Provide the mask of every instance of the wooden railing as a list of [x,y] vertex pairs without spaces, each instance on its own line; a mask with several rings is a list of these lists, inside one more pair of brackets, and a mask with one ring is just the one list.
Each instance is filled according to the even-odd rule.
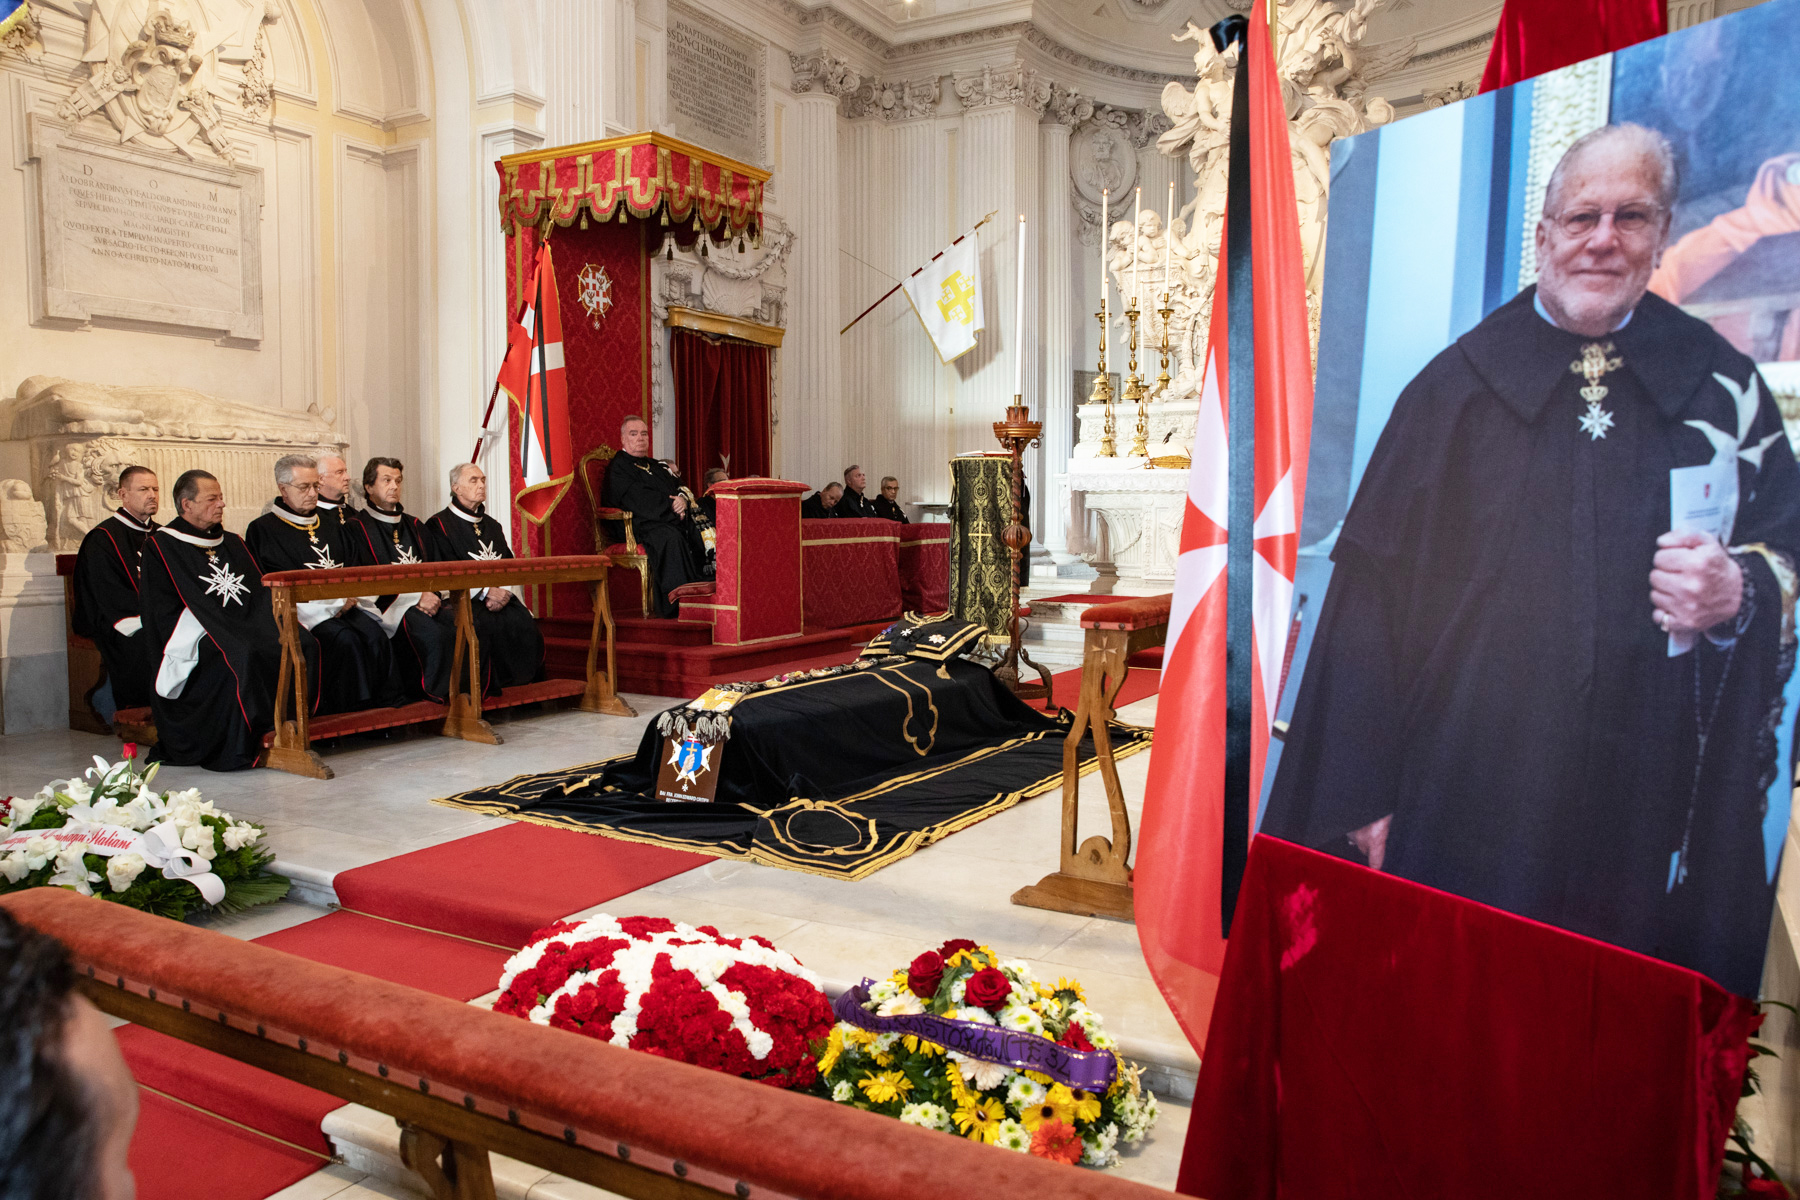
[[493,1200],[489,1153],[498,1153],[625,1196],[670,1200],[855,1197],[861,1200],[916,1200],[950,1191],[1036,1200],[1151,1200],[1168,1195],[1148,1186],[910,1126],[892,1119],[543,1026],[55,888],[38,888],[0,898],[13,917],[63,941],[76,961],[82,992],[105,1012],[391,1116],[400,1124],[405,1158],[439,1200]]
[[[1115,703],[1128,675],[1128,659],[1135,653],[1165,643],[1171,610],[1171,595],[1162,594],[1089,607],[1081,617],[1085,640],[1080,697],[1064,748],[1060,869],[1013,894],[1012,903],[1078,914],[1134,920],[1134,906],[1130,860],[1132,832],[1107,728],[1116,714]],[[1111,839],[1096,834],[1077,845],[1079,772],[1078,753],[1082,738],[1091,730],[1108,801],[1112,830]]]
[[531,685],[529,699],[548,699],[580,693],[583,711],[632,716],[636,712],[616,694],[615,628],[605,581],[612,559],[597,555],[387,565],[268,573],[262,578],[273,594],[274,614],[283,645],[272,738],[267,766],[324,780],[334,774],[311,746],[312,724],[298,609],[300,602],[429,591],[448,592],[456,617],[449,704],[408,706],[419,711],[402,717],[405,723],[443,718],[443,735],[497,745],[502,739],[482,716],[480,650],[473,623],[471,591],[487,588],[588,582],[594,600],[585,683]]

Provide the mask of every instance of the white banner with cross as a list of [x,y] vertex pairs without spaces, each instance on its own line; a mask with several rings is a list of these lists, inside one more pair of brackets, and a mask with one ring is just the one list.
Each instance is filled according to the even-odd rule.
[[949,363],[975,347],[977,334],[984,326],[977,240],[970,236],[951,246],[903,285],[908,298],[943,362]]

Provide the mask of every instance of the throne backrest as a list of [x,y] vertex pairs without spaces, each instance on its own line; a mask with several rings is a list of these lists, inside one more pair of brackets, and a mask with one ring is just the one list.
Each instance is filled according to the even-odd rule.
[[616,450],[604,443],[582,456],[578,463],[577,472],[588,499],[590,512],[595,528],[596,548],[602,551],[608,546],[619,544],[628,540],[627,516],[622,511],[604,504],[602,491],[605,473]]

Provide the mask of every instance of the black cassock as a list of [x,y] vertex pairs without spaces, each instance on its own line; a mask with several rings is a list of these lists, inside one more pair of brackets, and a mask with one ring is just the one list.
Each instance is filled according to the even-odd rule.
[[873,510],[871,515],[903,524],[909,524],[909,519],[901,506],[895,501],[888,499],[884,494],[878,494],[868,502]]
[[[1335,566],[1261,830],[1355,859],[1345,835],[1392,813],[1383,870],[1702,971],[1741,995],[1757,990],[1771,901],[1761,830],[1767,791],[1778,773],[1775,732],[1793,659],[1793,565],[1800,550],[1800,476],[1777,409],[1751,363],[1701,322],[1650,294],[1609,339],[1620,365],[1601,376],[1614,425],[1598,440],[1582,427],[1584,379],[1571,370],[1591,340],[1556,328],[1536,313],[1529,289],[1436,357],[1400,395],[1332,550]],[[1670,471],[1714,462],[1736,472],[1741,496],[1730,542],[1746,583],[1739,619],[1677,655],[1652,619],[1649,581],[1657,538],[1672,526]]]
[[871,501],[858,492],[846,486],[837,504],[828,512],[832,518],[872,519],[884,516]]
[[603,504],[632,513],[634,538],[647,554],[653,582],[652,595],[656,616],[674,617],[678,608],[668,599],[668,593],[681,585],[706,579],[706,547],[696,523],[674,512],[672,501],[683,486],[659,460],[618,452],[610,460],[603,480]]
[[[140,585],[145,637],[157,648],[158,670],[150,703],[159,736],[154,759],[180,765],[199,765],[216,771],[252,766],[262,749],[261,736],[271,728],[281,651],[268,590],[262,586],[259,566],[241,539],[216,527],[203,532],[178,519],[146,539]],[[301,640],[309,678],[317,680],[317,643],[303,630]]]
[[[379,620],[356,606],[344,612],[342,599],[301,602],[297,607],[300,623],[316,638],[320,648],[322,683],[314,696],[314,711],[322,714],[357,711],[371,707],[397,704],[400,700],[388,637]],[[271,511],[250,522],[245,540],[264,573],[354,566],[352,543],[341,518],[334,510],[301,515],[276,500]]]
[[[541,678],[545,645],[534,615],[517,596],[496,612],[488,609],[481,595],[470,595],[472,618],[479,648],[485,695],[495,689],[533,682]],[[434,561],[510,559],[514,557],[500,523],[486,513],[485,504],[472,512],[453,499],[450,505],[424,523],[428,547]],[[448,630],[455,630],[455,606],[448,602],[441,606],[436,619]]]
[[150,703],[151,690],[159,658],[158,648],[141,632],[142,618],[139,590],[142,550],[156,523],[140,523],[122,508],[85,535],[76,557],[73,585],[75,604],[71,619],[74,631],[95,641],[110,681],[115,708],[141,707]]
[[[404,593],[363,600],[363,611],[380,621],[389,636],[396,672],[409,697],[428,697],[441,703],[447,702],[447,683],[454,646],[454,628],[417,609],[420,593]],[[352,555],[359,564],[378,565],[423,563],[431,561],[424,524],[398,506],[390,514],[371,507],[353,511],[348,521]]]

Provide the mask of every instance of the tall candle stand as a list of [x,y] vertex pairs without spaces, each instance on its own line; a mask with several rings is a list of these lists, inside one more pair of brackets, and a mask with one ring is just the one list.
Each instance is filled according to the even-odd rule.
[[1137,407],[1136,421],[1133,440],[1127,456],[1134,458],[1148,458],[1147,434],[1148,430],[1144,383],[1138,371],[1138,324],[1139,320],[1138,299],[1134,296],[1127,307],[1126,314],[1129,324],[1128,344],[1129,348],[1129,375],[1124,386],[1124,397],[1127,402],[1135,402]]
[[[1007,409],[1006,421],[993,423],[994,435],[1011,456],[1011,519],[1001,537],[1010,552],[1010,605],[1008,622],[1009,642],[1004,656],[994,670],[994,675],[1019,698],[1027,700],[1048,698],[1052,692],[1050,672],[1032,659],[1021,642],[1026,623],[1020,601],[1019,564],[1032,540],[1022,502],[1023,481],[1022,451],[1039,441],[1043,424],[1031,420],[1029,407],[1024,405],[1021,396],[1015,394],[1015,403]],[[1038,673],[1041,683],[1026,683],[1021,681],[1021,665],[1028,666]]]
[[1109,378],[1107,361],[1109,313],[1104,303],[1102,309],[1095,314],[1100,323],[1101,329],[1097,375],[1089,399],[1089,403],[1102,403],[1104,416],[1102,436],[1097,457],[1108,458],[1117,457],[1115,436],[1116,432],[1112,391]]
[[1170,293],[1165,291],[1162,296],[1162,307],[1155,310],[1162,319],[1163,327],[1160,347],[1161,369],[1153,395],[1165,395],[1171,382],[1171,377],[1169,372],[1170,358],[1170,325],[1174,311],[1170,303]]

